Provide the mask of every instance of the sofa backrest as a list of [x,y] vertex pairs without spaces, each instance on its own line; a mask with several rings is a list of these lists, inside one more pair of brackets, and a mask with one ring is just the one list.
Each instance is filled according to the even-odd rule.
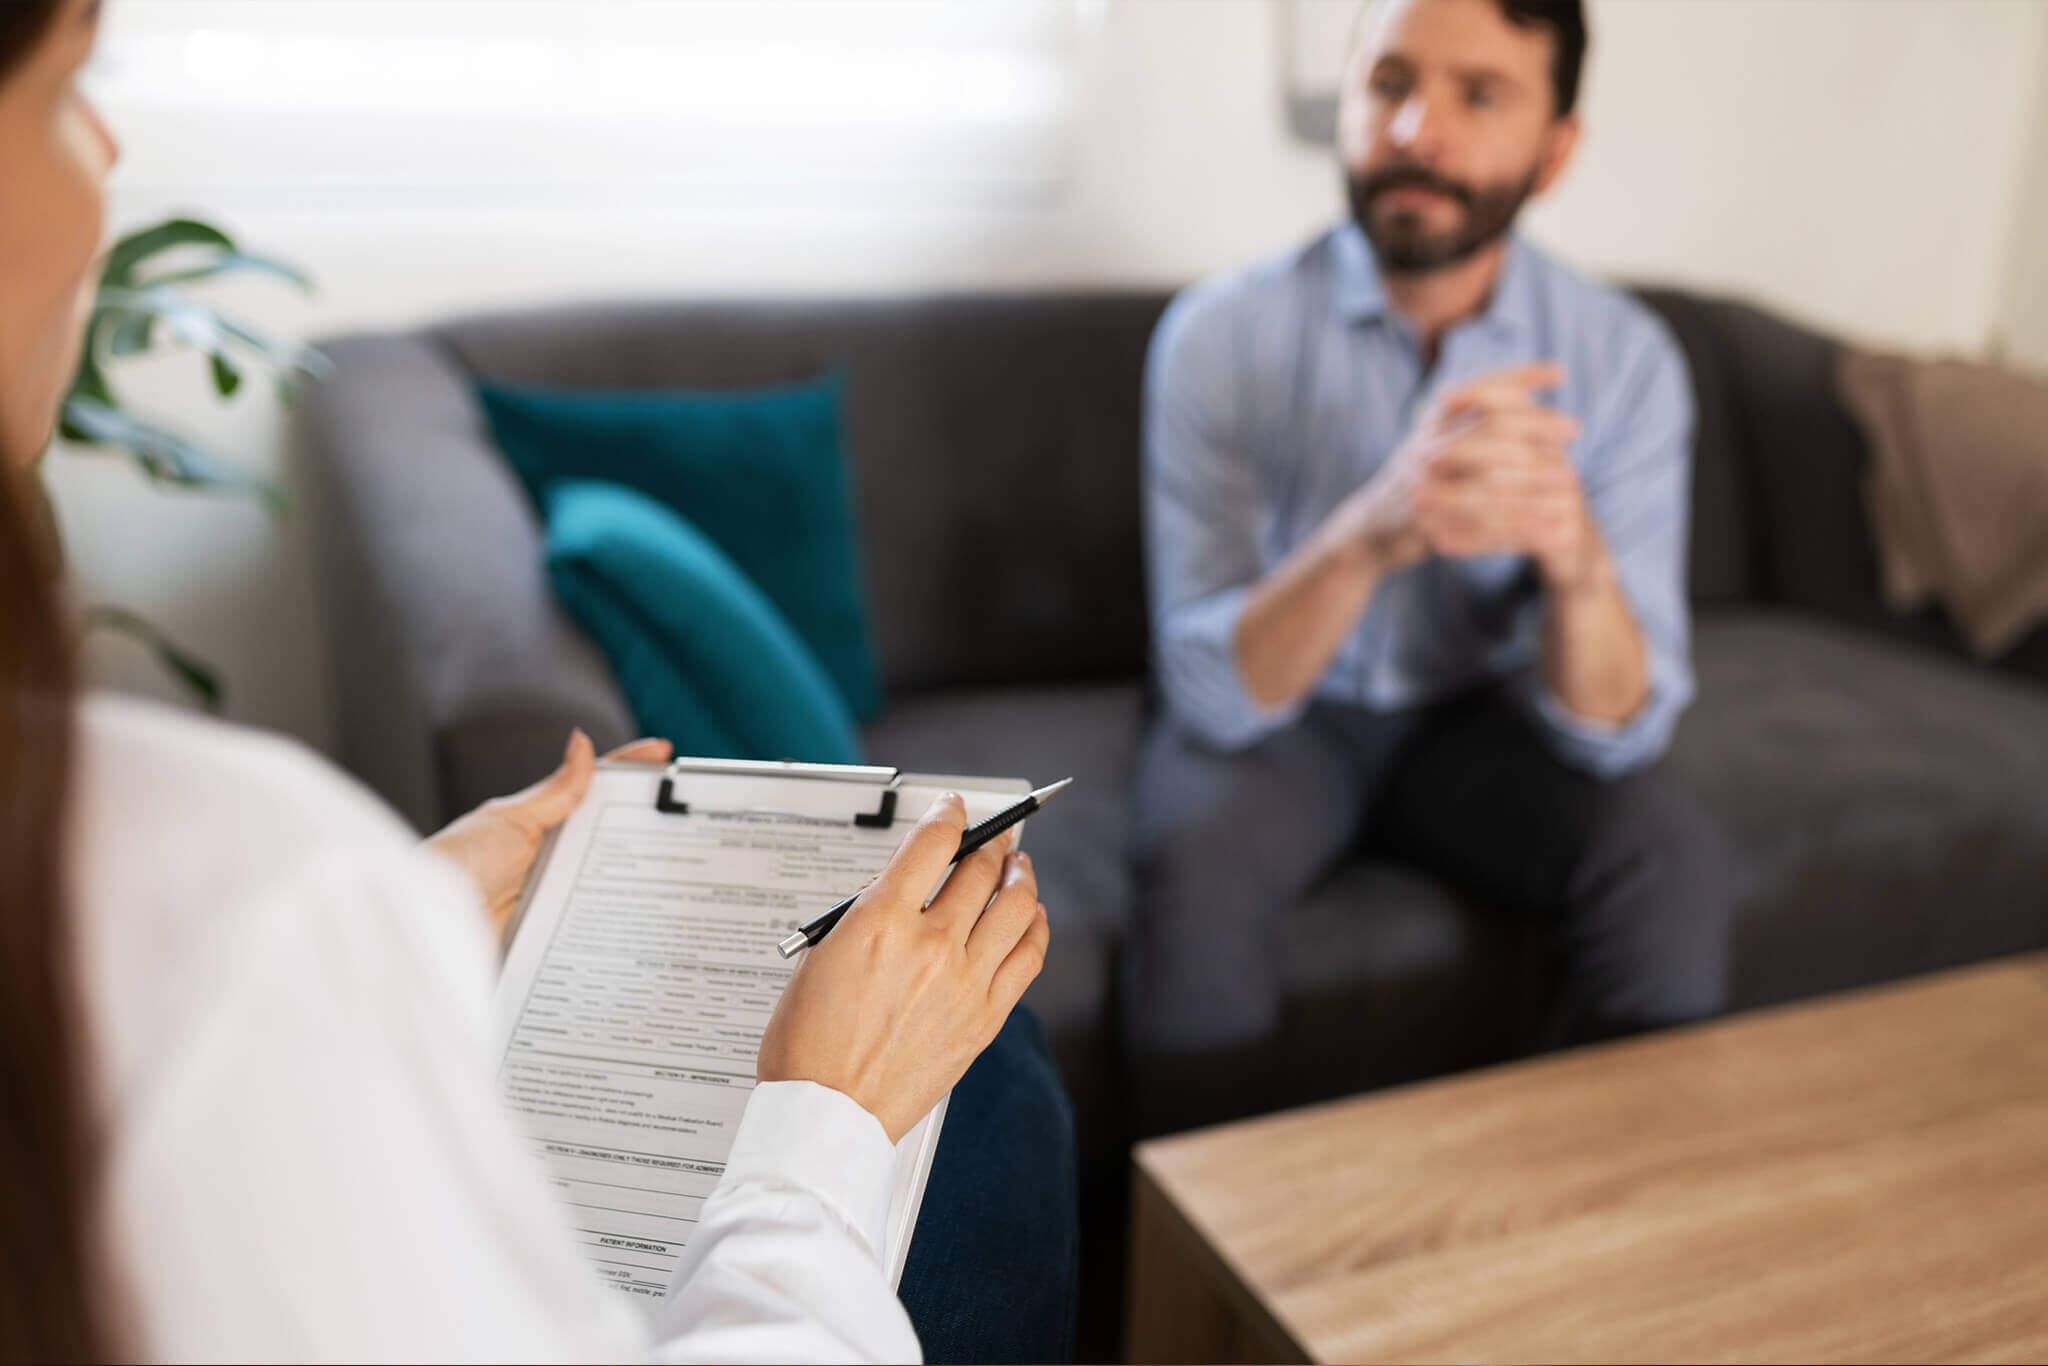
[[[1691,591],[1697,605],[1744,602],[1782,605],[1904,642],[1959,656],[1970,654],[1955,626],[1939,607],[1903,615],[1886,605],[1862,490],[1870,452],[1861,430],[1838,398],[1835,371],[1844,343],[1741,301],[1646,288],[1638,294],[1665,318],[1685,349],[1701,414],[1696,440]],[[2001,671],[2048,684],[2048,625],[2038,626],[1996,662]]]
[[[720,389],[786,381],[837,369],[847,375],[845,418],[877,645],[886,684],[897,689],[1128,676],[1144,669],[1146,644],[1138,490],[1140,383],[1145,347],[1168,294],[1076,294],[827,301],[747,301],[582,307],[456,321],[432,335],[469,372],[509,381],[576,387]],[[1860,465],[1862,447],[1823,383],[1834,345],[1742,305],[1669,291],[1643,291],[1685,346],[1699,397],[1690,591],[1702,606],[1748,601],[1817,582],[1822,597],[1839,565],[1806,537],[1785,535],[1760,488],[1785,480],[1780,462],[1755,458],[1754,442],[1780,440],[1779,427],[1819,425],[1825,440],[1798,439],[1834,483],[1838,468]],[[1826,515],[1860,537],[1860,506],[1838,497]],[[1745,353],[1751,333],[1779,343],[1775,350]]]
[[1704,607],[1741,603],[1758,597],[1769,570],[1758,560],[1751,489],[1743,447],[1747,438],[1739,412],[1736,375],[1731,374],[1719,332],[1712,327],[1703,298],[1674,291],[1637,289],[1636,294],[1663,318],[1685,353],[1695,399],[1694,465],[1689,534],[1688,592],[1693,604]]
[[1744,601],[1780,602],[1834,615],[1857,611],[1875,596],[1876,573],[1859,489],[1867,452],[1862,435],[1834,395],[1833,373],[1839,342],[1741,302],[1656,288],[1637,292],[1670,326],[1686,353],[1699,412],[1695,457],[1692,569],[1692,599],[1699,605]]
[[1058,295],[697,303],[585,307],[457,321],[432,334],[470,372],[508,381],[591,388],[733,388],[841,372],[846,376],[844,419],[876,642],[885,685],[893,690],[1133,676],[1145,669],[1146,634],[1138,510],[1139,380],[1148,338],[1168,295],[1081,293]]

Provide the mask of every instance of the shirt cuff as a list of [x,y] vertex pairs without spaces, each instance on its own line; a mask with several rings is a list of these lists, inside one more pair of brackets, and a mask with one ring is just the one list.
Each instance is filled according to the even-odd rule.
[[1603,780],[1614,779],[1653,760],[1668,741],[1670,724],[1675,713],[1672,701],[1654,681],[1649,696],[1630,719],[1617,723],[1580,716],[1568,709],[1540,677],[1531,677],[1526,693],[1536,720],[1552,738],[1554,750],[1564,762]]
[[1647,696],[1629,721],[1613,722],[1580,716],[1569,709],[1553,694],[1548,685],[1540,683],[1534,691],[1534,703],[1542,720],[1566,736],[1592,744],[1611,742],[1618,739],[1650,713],[1655,696]]
[[761,1083],[750,1093],[719,1188],[757,1185],[800,1190],[813,1194],[861,1238],[878,1262],[884,1241],[896,1153],[878,1119],[845,1094],[809,1080]]
[[1252,699],[1238,670],[1235,653],[1236,630],[1250,597],[1250,586],[1239,585],[1178,608],[1166,621],[1158,656],[1162,685],[1171,711],[1194,732],[1214,746],[1228,750],[1242,749],[1293,722],[1306,710],[1311,692],[1286,703],[1266,707]]

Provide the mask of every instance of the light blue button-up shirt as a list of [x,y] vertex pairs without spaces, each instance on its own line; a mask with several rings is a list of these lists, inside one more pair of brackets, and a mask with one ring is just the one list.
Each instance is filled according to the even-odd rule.
[[1587,280],[1515,237],[1486,309],[1444,334],[1435,366],[1426,366],[1413,330],[1388,304],[1365,236],[1348,222],[1289,254],[1185,290],[1169,308],[1152,339],[1145,381],[1145,454],[1148,563],[1158,675],[1171,714],[1214,747],[1239,749],[1296,720],[1310,699],[1266,708],[1249,697],[1234,661],[1234,634],[1251,588],[1387,461],[1438,392],[1492,368],[1538,360],[1561,361],[1566,383],[1548,401],[1584,425],[1571,453],[1648,649],[1650,696],[1635,716],[1616,726],[1573,716],[1542,682],[1543,588],[1527,557],[1434,558],[1385,579],[1309,697],[1384,711],[1420,704],[1490,680],[1504,683],[1565,761],[1599,776],[1614,776],[1655,759],[1693,692],[1685,582],[1693,406],[1682,355],[1659,319],[1625,292]]

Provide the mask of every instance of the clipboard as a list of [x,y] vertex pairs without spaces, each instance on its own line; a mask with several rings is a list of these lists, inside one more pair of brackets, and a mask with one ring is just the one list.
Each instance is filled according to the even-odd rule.
[[[752,1076],[759,1034],[790,970],[773,945],[788,929],[862,885],[941,790],[960,791],[974,814],[991,814],[1031,789],[1025,780],[904,772],[895,768],[681,758],[668,764],[601,761],[584,804],[546,840],[507,933],[491,1031],[500,1084],[570,1203],[599,1272],[650,1310],[661,1298],[702,1199],[717,1182]],[[901,1274],[948,1103],[944,1100],[899,1143],[881,1257],[893,1287]]]
[[[778,815],[792,820],[845,821],[862,828],[894,829],[899,796],[904,787],[926,787],[960,791],[986,791],[1019,797],[1031,791],[1029,779],[995,778],[935,773],[907,773],[891,766],[843,765],[794,761],[753,761],[712,758],[677,758],[665,764],[636,761],[599,759],[598,771],[659,772],[654,799],[654,808],[669,815],[691,814],[691,778],[742,778],[781,782],[841,784],[846,786],[823,789],[823,809],[814,811],[778,810],[771,808],[707,808],[712,815]],[[547,833],[500,944],[500,964],[507,958],[566,823]],[[840,813],[842,793],[847,798],[843,817]]]

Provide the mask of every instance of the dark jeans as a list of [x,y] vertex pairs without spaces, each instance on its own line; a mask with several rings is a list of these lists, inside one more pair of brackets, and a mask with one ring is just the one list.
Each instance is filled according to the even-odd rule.
[[1078,1217],[1072,1112],[1035,1017],[1020,1006],[953,1091],[899,1290],[928,1362],[1063,1362],[1071,1358],[1077,1271]]
[[1539,917],[1550,927],[1568,968],[1572,1019],[1557,1024],[1558,1039],[1580,1040],[1709,1016],[1725,1001],[1731,895],[1719,837],[1688,797],[1652,768],[1604,782],[1559,762],[1527,719],[1498,693],[1488,689],[1445,703],[1391,714],[1318,703],[1296,724],[1237,754],[1209,750],[1166,720],[1156,727],[1141,758],[1135,799],[1141,898],[1126,963],[1126,1024],[1137,1059],[1161,1058],[1163,1073],[1208,1055],[1218,1060],[1210,1085],[1227,1085],[1222,1060],[1246,1057],[1277,1025],[1284,992],[1274,942],[1274,923],[1338,863],[1363,848],[1415,865],[1502,913]]

